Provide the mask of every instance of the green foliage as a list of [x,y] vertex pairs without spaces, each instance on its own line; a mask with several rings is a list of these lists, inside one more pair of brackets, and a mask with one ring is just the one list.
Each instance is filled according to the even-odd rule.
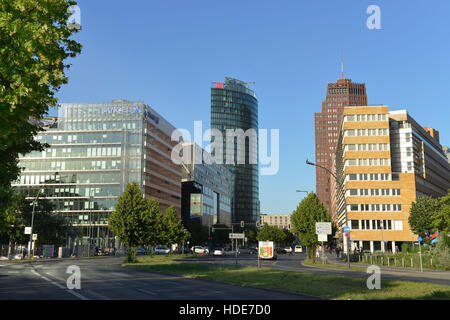
[[448,231],[449,230],[450,222],[450,190],[448,190],[448,194],[447,195],[440,198],[440,207],[439,209],[433,217],[432,220],[434,227],[438,229],[439,230],[444,230]]
[[176,208],[174,206],[170,206],[166,211],[166,215],[162,218],[163,226],[163,234],[162,238],[163,240],[161,243],[168,245],[177,243],[176,244],[180,245],[189,238],[190,233],[185,233],[184,228],[177,214]]
[[433,223],[433,219],[438,213],[440,208],[440,204],[438,200],[434,198],[427,196],[421,196],[416,199],[416,202],[413,202],[410,210],[410,214],[408,220],[411,229],[415,234],[423,236],[427,231],[435,231],[435,223]]
[[202,245],[208,241],[209,232],[208,227],[204,226],[196,219],[191,219],[190,221],[186,222],[185,226],[188,231],[190,235],[190,244],[191,246],[196,245]]
[[[39,196],[35,208],[35,213],[33,229],[33,233],[37,233],[39,243],[44,244],[50,244],[61,245],[65,243],[67,236],[76,237],[78,232],[76,228],[71,226],[61,214],[52,212],[54,208],[50,200],[43,199],[43,195]],[[29,235],[24,235],[24,230],[25,226],[31,226],[33,206],[33,201],[27,200],[24,194],[14,193],[10,194],[9,204],[0,214],[3,218],[4,224],[3,230],[0,234],[0,242],[4,243],[9,242],[24,244],[29,241]]]
[[53,107],[58,103],[54,93],[68,80],[64,72],[70,66],[63,61],[70,57],[74,57],[81,52],[81,44],[69,39],[77,30],[68,28],[67,22],[70,15],[68,8],[77,2],[64,0],[1,0],[0,5],[0,54],[1,58],[0,71],[0,136],[0,188],[7,188],[18,176],[20,172],[17,161],[19,154],[24,154],[34,150],[42,150],[43,146],[33,138],[40,129],[36,121],[28,121],[31,119],[38,120],[48,111],[49,107]]
[[271,241],[275,242],[275,246],[279,246],[292,243],[293,242],[295,238],[293,234],[288,231],[290,230],[283,229],[276,226],[269,226],[266,222],[262,227],[257,234],[257,237],[256,237],[258,241]]
[[325,207],[321,203],[316,195],[312,191],[299,204],[291,216],[291,223],[294,228],[294,232],[298,234],[301,243],[307,246],[308,257],[314,261],[315,261],[315,249],[319,244],[315,229],[316,222],[330,222],[330,217]]
[[447,232],[440,232],[439,235],[438,240],[435,246],[431,248],[431,255],[436,264],[436,268],[444,270],[449,270],[450,268],[449,249],[449,238],[447,234]]
[[244,230],[245,236],[247,239],[247,243],[252,244],[258,243],[257,242],[257,230],[255,226],[245,226]]
[[146,199],[137,183],[133,182],[127,186],[123,194],[119,197],[116,205],[109,219],[109,227],[115,234],[129,249],[147,245],[155,245],[160,238],[154,231],[162,226],[159,217],[159,204],[154,200]]

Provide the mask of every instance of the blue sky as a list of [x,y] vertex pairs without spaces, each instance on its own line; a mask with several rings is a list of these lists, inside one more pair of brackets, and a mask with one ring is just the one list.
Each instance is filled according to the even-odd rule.
[[[175,126],[193,131],[193,120],[202,120],[204,130],[210,126],[210,82],[223,82],[224,77],[234,77],[244,81],[256,81],[251,87],[259,94],[259,128],[280,129],[280,169],[277,175],[260,177],[261,213],[291,213],[305,195],[294,190],[315,190],[315,169],[305,164],[306,158],[314,160],[314,112],[320,112],[328,82],[335,82],[340,76],[342,52],[344,56],[344,76],[366,84],[368,104],[387,104],[391,110],[406,109],[420,124],[440,130],[441,144],[450,145],[449,112],[450,90],[450,27],[448,23],[450,4],[449,0],[415,1],[346,0],[294,1],[238,0],[216,1],[133,0],[127,1],[79,0],[82,30],[74,38],[83,44],[82,55],[70,60],[69,81],[58,93],[59,102],[98,102],[116,99],[143,100],[160,113]],[[366,27],[367,7],[374,4],[381,8],[381,30],[370,30]]]

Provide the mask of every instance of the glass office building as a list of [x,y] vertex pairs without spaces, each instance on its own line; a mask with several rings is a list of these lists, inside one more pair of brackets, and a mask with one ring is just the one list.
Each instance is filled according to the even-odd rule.
[[[146,196],[157,198],[163,209],[172,204],[181,212],[181,169],[170,161],[171,144],[170,135],[174,128],[150,107],[141,101],[115,100],[107,103],[63,103],[58,106],[58,116],[45,118],[42,122],[43,131],[38,134],[36,138],[40,142],[50,144],[49,148],[41,152],[34,151],[20,158],[20,165],[23,169],[19,181],[13,186],[31,198],[35,196],[37,190],[42,190],[46,198],[50,199],[55,206],[55,211],[63,215],[74,225],[83,229],[83,235],[100,247],[114,247],[114,236],[108,228],[108,217],[113,210],[118,198],[125,189],[128,183],[137,182]],[[73,239],[68,239],[69,246],[75,244]],[[172,171],[166,175],[164,171]]]
[[[225,83],[215,83],[211,89],[211,128],[220,130],[222,132],[224,144],[223,163],[232,173],[233,180],[232,189],[233,200],[232,201],[232,219],[233,223],[239,223],[243,221],[247,223],[256,223],[259,219],[259,184],[258,155],[257,140],[256,143],[256,155],[249,155],[250,145],[250,140],[245,138],[245,164],[238,164],[237,161],[233,164],[226,164],[226,138],[226,129],[241,129],[245,132],[249,129],[254,129],[256,132],[256,141],[258,138],[258,101],[255,92],[250,89],[247,83],[231,78],[225,78]],[[238,147],[235,140],[234,147],[234,153],[236,158]],[[251,164],[250,157],[256,157],[255,164]],[[215,155],[213,150],[212,154]]]

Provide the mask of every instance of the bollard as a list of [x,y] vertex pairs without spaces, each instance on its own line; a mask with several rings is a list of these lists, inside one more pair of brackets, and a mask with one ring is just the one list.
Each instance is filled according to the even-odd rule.
[[387,262],[388,268],[390,265],[390,259],[388,256],[387,260],[388,258]]
[[359,262],[361,262],[361,256],[359,254],[358,257]]
[[413,266],[413,258],[411,258],[411,269]]
[[430,265],[432,268],[432,258],[430,258]]
[[382,255],[381,260],[381,265],[385,264],[384,263],[384,260]]
[[403,269],[405,266],[404,262],[404,258],[402,258],[402,265]]

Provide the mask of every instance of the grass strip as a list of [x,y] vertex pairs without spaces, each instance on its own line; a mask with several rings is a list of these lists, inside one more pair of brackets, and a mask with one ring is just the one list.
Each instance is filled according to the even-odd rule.
[[178,261],[174,259],[189,258],[193,255],[183,255],[171,256],[140,257],[137,264],[124,264],[124,266],[142,269],[149,271],[167,273],[192,278],[213,280],[245,286],[252,286],[323,297],[331,299],[346,300],[385,300],[400,299],[407,300],[411,299],[432,300],[438,299],[445,300],[450,300],[450,286],[402,281],[382,280],[380,290],[368,290],[365,279],[341,276],[321,275],[310,273],[277,270],[268,268],[246,267],[238,267],[226,265],[200,264]]

